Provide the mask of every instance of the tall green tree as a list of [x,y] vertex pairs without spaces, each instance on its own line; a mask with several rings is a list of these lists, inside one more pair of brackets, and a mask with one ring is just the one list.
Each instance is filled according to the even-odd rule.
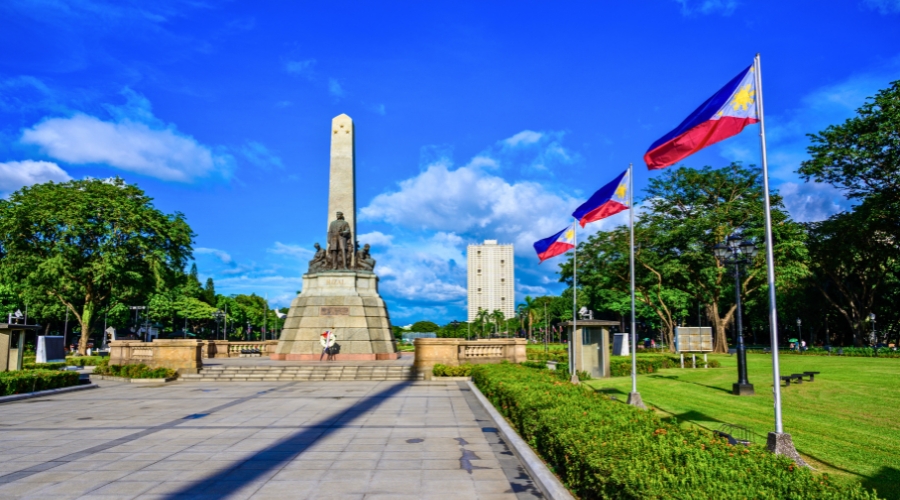
[[8,283],[15,283],[26,295],[33,294],[43,298],[51,297],[66,307],[80,324],[82,334],[78,350],[85,353],[95,313],[109,305],[114,296],[118,301],[140,300],[171,283],[191,257],[193,233],[181,214],[166,215],[154,207],[151,198],[136,186],[127,184],[119,178],[108,180],[91,179],[57,183],[50,182],[23,188],[0,202],[0,271]]

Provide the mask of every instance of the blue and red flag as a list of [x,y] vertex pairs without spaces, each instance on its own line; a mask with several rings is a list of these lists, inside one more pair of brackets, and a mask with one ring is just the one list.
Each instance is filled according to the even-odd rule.
[[565,253],[569,250],[575,248],[575,224],[566,228],[550,237],[540,240],[534,243],[534,247],[541,262],[548,259]]
[[628,209],[627,201],[626,197],[628,188],[627,170],[593,194],[590,199],[576,209],[572,216],[579,221],[582,228],[588,223],[609,217],[615,214]]
[[758,122],[757,93],[754,69],[752,65],[734,78],[725,86],[700,106],[676,128],[652,144],[644,156],[648,169],[652,170],[665,168],[708,146],[740,133],[746,126]]

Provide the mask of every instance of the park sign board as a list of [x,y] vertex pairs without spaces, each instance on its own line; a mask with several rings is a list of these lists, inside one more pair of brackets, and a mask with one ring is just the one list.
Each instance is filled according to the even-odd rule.
[[675,339],[677,352],[710,352],[713,350],[712,327],[682,327],[675,327]]

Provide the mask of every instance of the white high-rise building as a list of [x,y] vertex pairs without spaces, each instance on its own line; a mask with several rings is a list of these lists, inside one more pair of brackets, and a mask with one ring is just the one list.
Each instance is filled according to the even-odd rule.
[[496,310],[502,311],[507,318],[515,317],[514,274],[514,264],[513,245],[504,245],[498,244],[497,240],[485,240],[483,245],[469,245],[467,250],[468,274],[468,321],[473,321],[477,318],[478,310],[482,309],[490,313]]

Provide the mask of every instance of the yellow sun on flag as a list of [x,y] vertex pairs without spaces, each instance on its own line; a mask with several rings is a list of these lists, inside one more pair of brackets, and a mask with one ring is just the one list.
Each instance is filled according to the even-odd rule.
[[624,199],[625,196],[627,191],[627,187],[625,183],[623,181],[617,188],[615,193],[618,198],[623,199]]
[[573,239],[575,234],[574,229],[569,229],[565,234],[565,236],[567,240],[571,240]]
[[741,110],[746,111],[750,105],[754,105],[755,90],[751,90],[751,84],[747,84],[736,93],[732,101],[733,109],[736,111]]

